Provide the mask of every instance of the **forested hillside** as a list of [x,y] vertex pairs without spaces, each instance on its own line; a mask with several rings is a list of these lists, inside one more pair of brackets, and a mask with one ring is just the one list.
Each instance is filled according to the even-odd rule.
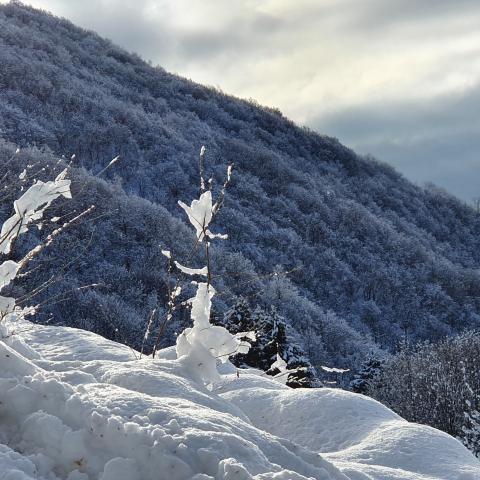
[[[0,136],[0,159],[3,170],[16,177],[31,164],[50,172],[60,156],[74,157],[71,170],[73,201],[53,207],[58,217],[95,203],[97,209],[87,220],[63,234],[55,251],[47,252],[16,288],[23,291],[48,279],[60,264],[66,267],[36,299],[44,304],[36,319],[78,326],[138,346],[150,312],[158,305],[160,317],[166,300],[166,271],[161,246],[170,246],[177,259],[185,258],[194,238],[178,217],[177,201],[193,198],[198,192],[198,151],[206,144],[206,169],[219,189],[227,163],[235,163],[234,177],[217,223],[229,232],[229,240],[213,252],[219,293],[214,309],[219,318],[242,295],[252,307],[268,311],[272,305],[288,324],[288,336],[305,350],[314,365],[329,364],[353,368],[372,351],[395,349],[400,339],[433,340],[480,324],[480,218],[472,209],[437,188],[418,188],[385,164],[359,156],[333,139],[294,125],[279,112],[225,94],[171,74],[66,21],[16,3],[0,6]],[[184,321],[180,314],[171,325],[162,343],[170,344]],[[17,256],[35,242],[28,237],[17,245]],[[98,173],[118,154],[121,159],[98,177]],[[41,235],[53,228],[54,223],[28,235]],[[11,203],[2,202],[2,213],[6,216]],[[99,286],[81,290],[73,289],[93,283]]]

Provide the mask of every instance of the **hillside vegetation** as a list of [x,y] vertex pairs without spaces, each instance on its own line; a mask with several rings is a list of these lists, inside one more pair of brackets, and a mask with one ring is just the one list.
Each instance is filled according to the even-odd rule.
[[[213,254],[219,294],[214,309],[219,317],[243,295],[253,308],[269,309],[273,305],[289,326],[289,337],[305,350],[314,366],[329,364],[352,368],[372,351],[396,349],[400,339],[433,340],[480,324],[480,218],[473,210],[439,189],[416,187],[387,165],[359,156],[333,139],[294,125],[279,112],[225,94],[171,74],[66,21],[16,3],[0,6],[0,130],[3,141],[0,145],[0,167],[17,176],[30,164],[46,169],[36,176],[46,175],[61,155],[75,155],[71,172],[73,200],[53,207],[58,217],[95,203],[95,214],[63,235],[55,251],[47,251],[17,289],[25,291],[52,276],[60,264],[65,266],[39,300],[48,299],[37,319],[81,327],[138,347],[149,313],[158,305],[160,316],[165,305],[165,261],[160,247],[169,245],[176,258],[186,258],[193,235],[177,217],[177,201],[194,198],[198,191],[198,153],[202,144],[207,146],[206,169],[219,189],[226,163],[235,163],[235,174],[218,222],[229,234],[229,242],[218,246]],[[180,314],[170,325],[162,345],[170,345],[187,320]],[[30,232],[12,254],[19,256],[53,225],[45,225],[43,232]],[[23,148],[14,165],[6,165],[17,145]],[[100,176],[95,176],[118,154],[121,159]],[[76,287],[93,283],[99,286],[63,295]],[[1,205],[6,217],[11,203]]]

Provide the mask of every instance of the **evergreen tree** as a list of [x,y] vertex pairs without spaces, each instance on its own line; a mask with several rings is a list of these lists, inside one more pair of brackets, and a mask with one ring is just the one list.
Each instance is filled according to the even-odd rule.
[[222,324],[231,332],[235,334],[245,331],[254,331],[256,334],[256,340],[247,354],[240,354],[236,355],[232,358],[232,362],[239,367],[252,367],[267,371],[275,360],[277,349],[273,341],[265,342],[266,339],[271,336],[272,331],[268,332],[268,322],[265,322],[266,317],[261,309],[257,308],[253,316],[247,299],[240,297],[235,304],[225,315]]
[[384,363],[384,361],[372,356],[362,363],[360,369],[358,373],[354,375],[354,379],[351,381],[350,385],[351,391],[362,394],[368,394],[369,388],[375,383],[376,383],[381,374]]
[[[226,312],[222,322],[224,326],[232,332],[236,334],[243,331],[248,331],[252,330],[253,324],[252,315],[250,307],[247,300],[243,297],[239,297],[234,306]],[[215,314],[214,322],[220,323],[218,319],[218,314]]]
[[271,369],[272,364],[276,361],[277,353],[287,364],[287,369],[292,371],[288,376],[287,386],[295,387],[312,387],[320,385],[314,369],[303,350],[287,333],[288,327],[284,318],[279,315],[273,306],[268,312],[259,307],[252,313],[248,303],[244,298],[240,298],[231,310],[226,313],[223,324],[232,333],[254,330],[256,334],[256,339],[248,353],[234,356],[232,360],[235,365],[239,367],[250,366],[264,371],[273,376],[281,373],[276,369]]

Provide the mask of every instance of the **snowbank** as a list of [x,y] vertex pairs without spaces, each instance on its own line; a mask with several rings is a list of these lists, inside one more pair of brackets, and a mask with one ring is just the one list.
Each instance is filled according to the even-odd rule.
[[39,326],[24,322],[15,326],[18,333],[0,343],[0,480],[58,479],[77,480],[219,479],[228,480],[265,479],[288,480],[432,479],[465,480],[480,479],[480,464],[458,441],[436,430],[406,422],[378,403],[365,397],[331,389],[307,390],[292,390],[253,370],[242,372],[239,378],[224,367],[221,381],[212,392],[194,381],[182,359],[176,361],[171,349],[154,361],[148,358],[137,360],[130,349],[87,332],[67,328]]
[[407,422],[384,406],[370,398],[337,389],[290,389],[272,391],[259,385],[252,388],[230,389],[230,384],[219,388],[220,396],[239,407],[258,428],[278,436],[287,438],[313,451],[322,452],[323,458],[330,461],[351,479],[431,479],[460,480],[480,478],[480,464],[462,444],[448,435],[430,427]]

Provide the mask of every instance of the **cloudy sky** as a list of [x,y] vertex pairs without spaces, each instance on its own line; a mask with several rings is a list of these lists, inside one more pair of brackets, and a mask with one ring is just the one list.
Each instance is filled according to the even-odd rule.
[[480,28],[480,2],[475,0],[106,0],[24,0],[35,6],[41,7],[111,39],[116,43],[171,71],[242,97],[254,98],[263,104],[277,107],[295,121],[337,138],[360,153],[369,153],[390,163],[419,185],[432,180],[467,201],[480,194]]

